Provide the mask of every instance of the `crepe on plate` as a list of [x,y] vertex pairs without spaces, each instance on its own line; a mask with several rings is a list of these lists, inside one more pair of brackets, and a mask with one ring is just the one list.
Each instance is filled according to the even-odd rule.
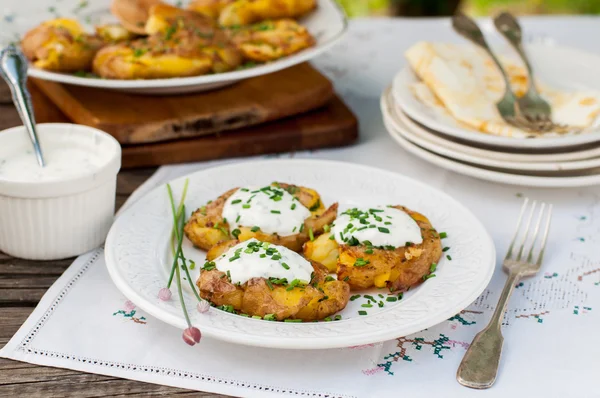
[[[405,54],[412,69],[421,81],[412,85],[411,90],[418,100],[439,112],[450,115],[460,123],[478,131],[494,135],[519,138],[530,137],[530,133],[510,125],[503,120],[496,108],[496,103],[503,97],[505,84],[500,73],[491,59],[481,50],[472,46],[463,46],[446,43],[419,42],[412,46]],[[584,129],[591,126],[600,113],[600,93],[591,91],[563,92],[535,82],[541,94],[552,106],[554,122]],[[526,92],[528,81],[527,73],[524,67],[509,59],[501,58],[502,63],[509,76],[512,88],[517,96],[521,96]]]

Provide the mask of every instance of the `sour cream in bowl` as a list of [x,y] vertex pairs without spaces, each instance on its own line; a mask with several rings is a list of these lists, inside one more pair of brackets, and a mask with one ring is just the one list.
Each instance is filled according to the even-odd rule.
[[37,129],[46,164],[44,168],[38,165],[26,131],[23,125],[0,132],[0,250],[15,257],[40,260],[47,260],[65,258],[81,254],[101,245],[113,220],[116,188],[116,178],[121,162],[121,149],[119,144],[112,136],[91,127],[71,124],[38,124]]

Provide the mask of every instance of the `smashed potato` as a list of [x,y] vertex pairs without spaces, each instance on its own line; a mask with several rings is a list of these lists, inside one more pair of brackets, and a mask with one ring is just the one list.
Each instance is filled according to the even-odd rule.
[[60,18],[45,22],[26,33],[21,42],[21,47],[25,56],[38,68],[60,72],[74,72],[82,70],[89,70],[96,53],[103,44],[101,40],[94,36],[86,33],[83,28],[76,20]]
[[220,10],[219,21],[220,25],[228,27],[246,25],[261,21],[270,19],[291,18],[297,18],[313,10],[316,6],[316,0],[237,0],[225,6]]
[[246,59],[258,62],[269,62],[298,52],[314,45],[315,41],[306,28],[291,19],[281,19],[273,21],[266,21],[256,24],[244,27],[228,30],[231,40],[243,54]]
[[216,244],[231,239],[236,239],[244,241],[254,238],[260,241],[280,245],[297,252],[301,251],[304,243],[322,234],[326,226],[335,220],[337,216],[337,202],[326,209],[318,193],[310,188],[281,183],[273,183],[272,187],[283,189],[296,198],[300,204],[310,210],[310,216],[306,219],[298,232],[287,236],[266,233],[252,225],[240,226],[236,230],[231,230],[230,225],[223,217],[223,209],[227,199],[236,192],[238,188],[232,189],[206,205],[196,210],[186,224],[184,230],[187,237],[195,246],[208,251]]
[[323,263],[330,271],[336,272],[339,280],[345,281],[354,289],[365,289],[374,286],[380,288],[386,287],[391,291],[405,291],[411,287],[420,283],[429,275],[433,264],[437,264],[442,254],[442,248],[441,239],[427,218],[421,214],[400,206],[393,206],[405,212],[414,220],[420,228],[423,242],[417,245],[413,244],[393,249],[378,248],[361,244],[353,245],[339,245],[336,240],[330,239],[331,234],[323,234],[315,240],[304,245],[304,254],[306,258]]
[[313,269],[310,281],[300,282],[298,280],[290,281],[272,278],[252,278],[242,284],[236,284],[232,283],[229,275],[216,269],[213,261],[222,254],[239,243],[239,241],[230,241],[221,243],[210,250],[207,256],[207,262],[201,272],[197,283],[201,297],[216,305],[231,312],[239,312],[251,316],[256,316],[269,320],[281,320],[292,319],[306,321],[321,320],[345,308],[348,302],[350,289],[348,284],[327,276],[327,268],[317,263],[311,262]]
[[227,41],[226,35],[215,27],[211,21],[196,13],[165,5],[151,7],[146,29],[150,36],[129,42],[103,48],[97,55],[93,63],[93,71],[101,77],[116,79],[145,79],[178,77],[202,75],[211,72],[221,73],[238,68],[242,61],[241,53]]

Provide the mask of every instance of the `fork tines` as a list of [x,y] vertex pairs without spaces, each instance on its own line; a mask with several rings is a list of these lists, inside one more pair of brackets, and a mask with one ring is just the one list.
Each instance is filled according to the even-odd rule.
[[[513,239],[509,247],[505,260],[521,261],[536,265],[537,267],[541,266],[552,217],[552,204],[548,204],[544,202],[532,201],[528,198],[526,198],[521,209]],[[536,245],[541,230],[542,232],[541,242]],[[534,262],[534,252],[540,252]],[[533,220],[536,220],[532,232],[531,229]],[[516,247],[515,243],[520,240],[520,246]],[[516,255],[512,254],[516,248]],[[528,254],[523,258],[524,253]]]

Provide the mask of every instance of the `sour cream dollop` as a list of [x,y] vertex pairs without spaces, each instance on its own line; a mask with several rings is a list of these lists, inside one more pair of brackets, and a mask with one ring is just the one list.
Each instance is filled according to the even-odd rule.
[[407,242],[418,244],[422,243],[422,237],[421,230],[416,221],[409,216],[406,212],[392,207],[379,207],[368,209],[359,209],[355,208],[344,211],[335,221],[331,231],[334,236],[336,241],[340,244],[362,244],[369,243],[373,246],[377,247],[384,246],[392,246],[395,248],[406,246]]
[[299,200],[285,190],[274,186],[267,186],[263,187],[242,187],[229,197],[224,206],[222,214],[233,230],[241,226],[248,227],[258,227],[263,232],[269,234],[277,234],[281,236],[289,236],[300,232],[305,221],[311,214],[309,210],[301,204]]
[[310,282],[313,269],[311,263],[298,254],[285,247],[262,242],[255,239],[251,239],[236,245],[214,260],[214,267],[220,271],[228,274],[232,283],[238,283],[242,284],[253,278],[259,277],[266,278],[286,279],[288,284],[296,280],[306,284]]

